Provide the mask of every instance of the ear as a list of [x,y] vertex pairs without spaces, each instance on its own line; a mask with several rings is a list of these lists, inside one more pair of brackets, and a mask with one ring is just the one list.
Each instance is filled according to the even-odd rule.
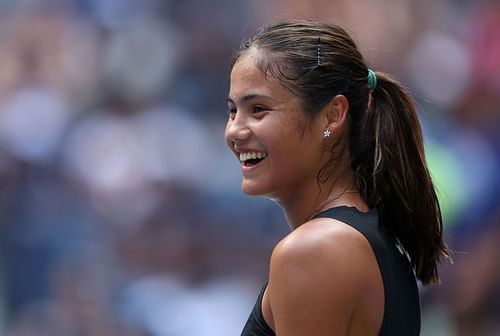
[[339,94],[332,98],[329,103],[325,107],[324,111],[325,123],[325,129],[327,129],[333,133],[339,133],[339,131],[343,130],[346,122],[349,108],[349,103],[347,99],[344,95]]

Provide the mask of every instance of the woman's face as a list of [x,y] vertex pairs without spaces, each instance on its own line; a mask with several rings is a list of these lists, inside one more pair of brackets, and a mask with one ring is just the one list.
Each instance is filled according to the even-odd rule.
[[323,146],[323,131],[327,123],[322,117],[312,119],[303,111],[300,98],[282,86],[276,78],[264,74],[257,66],[257,59],[262,56],[258,49],[252,48],[238,59],[231,72],[229,98],[228,96],[229,117],[225,133],[226,142],[241,163],[242,178],[242,190],[249,195],[263,195],[277,199],[289,197],[306,188],[311,183],[316,183],[318,171],[328,159]]

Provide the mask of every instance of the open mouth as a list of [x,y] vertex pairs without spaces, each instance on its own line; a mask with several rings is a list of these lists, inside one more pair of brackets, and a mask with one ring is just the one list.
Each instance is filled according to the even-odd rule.
[[263,152],[249,152],[245,153],[240,153],[240,162],[242,162],[243,166],[248,167],[255,166],[267,157],[267,153]]
[[251,160],[244,161],[243,164],[244,166],[249,167],[257,165],[257,164],[263,160],[264,159],[249,159]]

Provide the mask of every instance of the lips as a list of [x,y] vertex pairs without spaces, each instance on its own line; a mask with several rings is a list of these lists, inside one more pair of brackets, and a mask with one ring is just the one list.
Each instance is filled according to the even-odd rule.
[[249,152],[244,152],[239,154],[239,158],[241,163],[245,166],[252,166],[257,164],[261,161],[267,157],[267,153],[258,151],[253,151]]

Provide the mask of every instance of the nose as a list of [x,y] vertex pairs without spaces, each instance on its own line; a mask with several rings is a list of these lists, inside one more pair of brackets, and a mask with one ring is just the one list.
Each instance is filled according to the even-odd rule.
[[237,115],[233,120],[229,120],[226,127],[225,136],[226,140],[228,144],[233,143],[239,143],[243,142],[248,139],[249,139],[251,132],[247,125],[245,123],[245,119],[241,118]]

